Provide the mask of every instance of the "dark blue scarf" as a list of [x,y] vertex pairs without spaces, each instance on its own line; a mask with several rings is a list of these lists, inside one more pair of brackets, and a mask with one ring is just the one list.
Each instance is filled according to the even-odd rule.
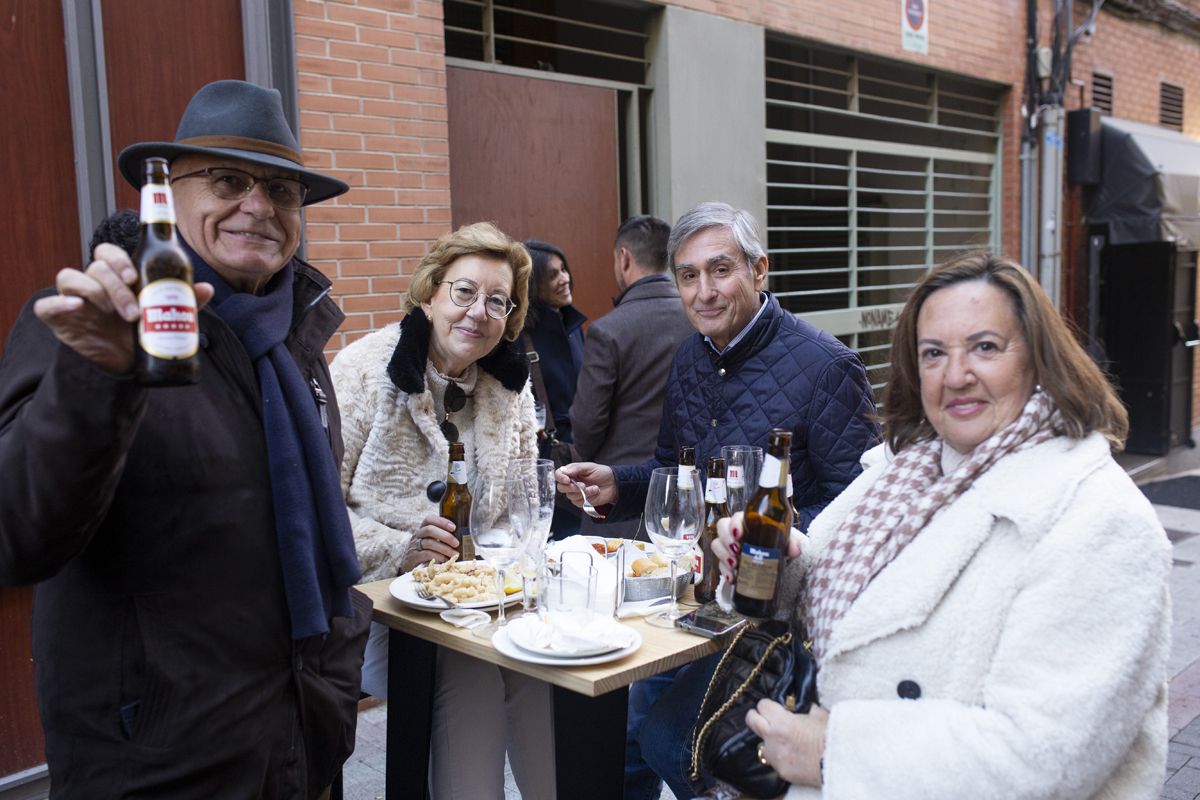
[[339,476],[313,394],[284,344],[292,324],[294,267],[291,261],[270,279],[262,296],[235,291],[210,267],[191,250],[196,280],[212,283],[216,291],[210,308],[236,333],[256,367],[262,399],[262,412],[285,593],[290,615],[293,640],[329,632],[330,617],[352,615],[348,590],[361,576]]

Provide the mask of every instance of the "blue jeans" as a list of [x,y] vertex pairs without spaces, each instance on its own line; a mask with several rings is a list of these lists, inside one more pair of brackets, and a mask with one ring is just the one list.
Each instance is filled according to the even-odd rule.
[[678,800],[695,797],[688,778],[691,766],[691,735],[703,697],[721,654],[717,653],[680,668],[634,683],[630,689],[627,729],[624,800],[657,800],[661,793],[660,779],[665,781]]

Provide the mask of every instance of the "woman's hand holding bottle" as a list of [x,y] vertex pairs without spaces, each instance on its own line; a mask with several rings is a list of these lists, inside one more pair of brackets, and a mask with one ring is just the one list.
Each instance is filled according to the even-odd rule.
[[[731,583],[737,576],[737,559],[740,552],[740,541],[744,534],[743,512],[736,512],[730,517],[719,520],[717,524],[717,536],[713,539],[711,550],[722,573]],[[803,535],[793,527],[789,535],[788,557],[793,558],[800,556]]]

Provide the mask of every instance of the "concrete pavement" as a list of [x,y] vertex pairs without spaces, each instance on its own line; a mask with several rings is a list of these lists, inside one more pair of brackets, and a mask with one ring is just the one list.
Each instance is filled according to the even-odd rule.
[[[1162,800],[1200,800],[1200,510],[1155,504],[1156,511],[1173,544],[1173,566],[1171,580],[1173,611],[1172,649],[1169,664],[1170,686],[1168,712],[1168,733],[1170,741],[1165,780],[1161,795]],[[1200,451],[1181,448],[1164,461],[1152,465],[1145,474],[1132,467],[1131,474],[1141,483],[1200,474]],[[1131,465],[1123,458],[1124,465],[1130,470]]]

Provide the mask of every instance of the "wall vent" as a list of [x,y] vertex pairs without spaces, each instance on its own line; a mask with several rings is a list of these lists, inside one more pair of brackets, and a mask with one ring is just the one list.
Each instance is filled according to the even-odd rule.
[[1092,99],[1091,106],[1097,109],[1103,114],[1111,116],[1113,112],[1113,76],[1101,73],[1095,72],[1092,75]]
[[1160,86],[1160,125],[1178,131],[1183,131],[1184,113],[1184,90],[1182,86],[1162,82]]

